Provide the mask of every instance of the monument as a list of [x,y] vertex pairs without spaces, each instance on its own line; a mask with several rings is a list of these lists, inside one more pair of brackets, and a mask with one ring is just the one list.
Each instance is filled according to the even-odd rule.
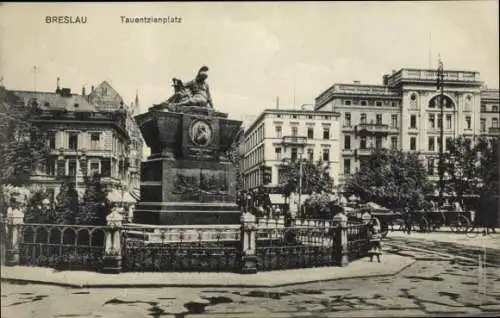
[[148,112],[135,117],[144,139],[152,154],[141,164],[141,195],[134,214],[133,223],[165,225],[239,224],[241,214],[236,203],[236,175],[232,164],[226,155],[239,133],[242,122],[228,119],[228,114],[216,111],[213,106],[208,84],[206,83],[208,67],[204,66],[198,71],[195,79],[185,84],[177,78],[173,79],[174,94],[164,102],[151,107]]

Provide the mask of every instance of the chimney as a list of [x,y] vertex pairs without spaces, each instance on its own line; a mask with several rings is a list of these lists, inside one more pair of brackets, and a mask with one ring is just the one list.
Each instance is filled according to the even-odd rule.
[[82,86],[82,96],[85,96],[86,95],[86,91],[85,86]]
[[389,75],[383,75],[383,85],[386,86],[388,85],[388,81]]
[[393,69],[392,72],[392,74],[396,73],[396,70]]
[[358,80],[354,80],[353,83],[356,84],[360,84],[360,81]]
[[61,78],[57,77],[57,82],[56,93],[60,93],[61,92],[60,85],[60,79]]
[[277,96],[276,99],[276,109],[279,109],[279,96]]
[[94,86],[92,84],[91,88],[91,92],[95,91],[94,90]]

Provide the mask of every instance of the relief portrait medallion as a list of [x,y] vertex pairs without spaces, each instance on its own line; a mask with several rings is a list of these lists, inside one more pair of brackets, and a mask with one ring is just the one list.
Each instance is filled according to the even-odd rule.
[[213,132],[211,126],[207,122],[200,120],[193,122],[190,128],[189,132],[191,140],[195,145],[200,147],[204,147],[208,146],[211,142],[213,137]]

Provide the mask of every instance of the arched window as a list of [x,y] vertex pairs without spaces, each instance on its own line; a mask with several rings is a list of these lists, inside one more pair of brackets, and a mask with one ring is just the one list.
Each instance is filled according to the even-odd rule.
[[[441,95],[435,95],[429,102],[428,107],[431,108],[439,108],[441,104]],[[445,95],[443,95],[443,107],[448,108],[453,108],[456,106],[455,105],[451,98]]]

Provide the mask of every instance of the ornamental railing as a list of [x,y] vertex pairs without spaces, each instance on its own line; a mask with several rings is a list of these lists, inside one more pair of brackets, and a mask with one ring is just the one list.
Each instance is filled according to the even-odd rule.
[[243,213],[240,224],[230,225],[186,226],[169,226],[130,224],[123,224],[123,216],[116,211],[107,216],[107,226],[94,226],[51,224],[32,224],[23,222],[23,214],[18,211],[0,222],[2,265],[15,265],[49,267],[64,270],[84,270],[101,271],[105,273],[164,271],[232,272],[249,273],[272,270],[340,265],[344,265],[367,254],[371,235],[367,224],[350,224],[346,215],[340,214],[329,220],[286,219],[282,217],[274,219],[265,218],[257,219],[251,213]]

